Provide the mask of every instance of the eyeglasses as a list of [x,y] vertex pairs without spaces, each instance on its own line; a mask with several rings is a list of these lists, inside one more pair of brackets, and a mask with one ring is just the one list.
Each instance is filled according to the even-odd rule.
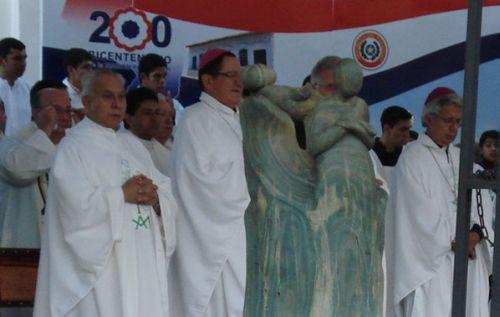
[[336,89],[336,85],[334,83],[324,84],[318,83],[314,83],[316,84],[312,84],[316,87],[320,87],[321,88],[330,90],[335,91]]
[[435,115],[435,117],[439,118],[443,123],[449,126],[454,125],[461,126],[462,119],[451,118],[447,118],[439,116],[440,115]]
[[230,71],[226,72],[217,72],[218,75],[221,75],[227,78],[231,79],[238,78],[240,77],[240,73],[235,71]]

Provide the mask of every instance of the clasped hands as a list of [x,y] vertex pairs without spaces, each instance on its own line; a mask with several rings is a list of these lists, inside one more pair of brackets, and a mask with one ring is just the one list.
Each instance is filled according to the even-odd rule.
[[160,212],[159,207],[159,199],[157,191],[158,187],[154,184],[152,180],[142,174],[139,174],[128,179],[122,186],[123,194],[124,192],[125,201],[132,204],[145,205],[153,206],[156,213],[159,214]]

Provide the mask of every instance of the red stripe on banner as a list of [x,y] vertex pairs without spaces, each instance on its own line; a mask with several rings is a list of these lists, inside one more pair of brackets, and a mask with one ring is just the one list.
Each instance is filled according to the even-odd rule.
[[97,10],[105,11],[111,14],[116,10],[121,8],[125,8],[133,5],[134,0],[66,0],[65,4],[63,9],[62,16],[67,19],[80,18],[88,18],[91,13]]
[[[178,19],[207,25],[260,32],[315,32],[358,27],[383,23],[432,14],[463,9],[467,9],[467,0],[325,0],[271,0],[213,0],[209,1],[191,0],[178,1],[174,0],[134,0],[134,6],[140,9]],[[483,5],[500,5],[500,0],[485,0]]]
[[[64,17],[88,16],[89,12],[100,10],[113,12],[118,9],[133,5],[139,9],[181,20],[213,26],[259,32],[316,32],[360,27],[384,23],[437,13],[467,9],[468,0],[230,0],[82,0],[67,0],[63,12]],[[500,0],[484,0],[484,6],[500,5]]]

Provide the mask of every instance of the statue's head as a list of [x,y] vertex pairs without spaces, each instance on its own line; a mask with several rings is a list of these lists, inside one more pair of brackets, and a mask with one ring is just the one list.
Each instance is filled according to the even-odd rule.
[[276,72],[272,69],[262,64],[254,64],[243,68],[241,76],[243,83],[245,91],[254,92],[259,90],[266,86],[271,85],[275,83],[277,78]]
[[362,87],[363,79],[363,74],[360,66],[352,59],[348,58],[341,59],[341,61],[335,74],[335,81],[337,84],[337,93],[341,95],[344,98],[349,98],[357,95],[360,91]]

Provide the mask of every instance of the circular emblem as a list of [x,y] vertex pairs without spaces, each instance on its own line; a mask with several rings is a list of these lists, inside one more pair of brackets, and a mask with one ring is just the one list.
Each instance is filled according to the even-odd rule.
[[147,20],[145,13],[134,8],[130,7],[129,8],[117,10],[111,18],[110,21],[110,36],[117,47],[122,48],[129,52],[144,48],[147,42],[151,40],[152,23]]
[[355,37],[353,44],[353,55],[355,59],[363,68],[371,70],[376,69],[382,66],[385,62],[387,58],[388,54],[388,47],[387,42],[383,36],[379,32],[372,30],[368,30],[362,32]]

